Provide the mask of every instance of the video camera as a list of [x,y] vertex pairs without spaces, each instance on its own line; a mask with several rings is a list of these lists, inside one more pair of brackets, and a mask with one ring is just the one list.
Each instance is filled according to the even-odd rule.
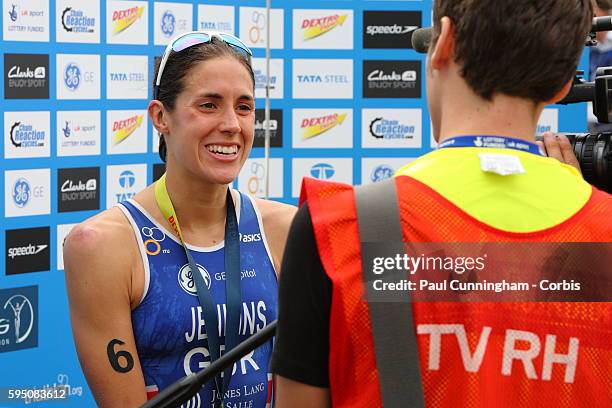
[[[584,177],[586,181],[604,191],[612,193],[612,132],[607,132],[597,133],[575,134],[563,133],[570,141],[581,168]],[[612,67],[602,67],[597,69],[594,81],[588,82],[580,77],[584,75],[582,71],[577,72],[571,89],[567,96],[558,103],[563,105],[584,102],[592,102],[593,112],[599,123],[612,123]],[[587,45],[592,44],[587,41]],[[591,32],[589,36],[595,33]]]
[[[612,193],[612,132],[603,132],[601,133],[573,134],[565,134],[571,143],[580,165],[585,180],[603,190]],[[599,123],[612,123],[612,67],[601,67],[596,70],[594,81],[588,82],[581,78],[585,74],[581,71],[577,72],[570,92],[559,104],[568,104],[584,102],[592,102],[593,112]],[[591,30],[587,37],[585,45],[590,47],[597,45],[596,32],[612,30],[612,17],[594,17]]]
[[[608,193],[612,193],[612,132],[604,132],[600,133],[572,134],[563,133],[570,141],[579,163],[584,177],[587,182]],[[594,81],[588,82],[581,77],[585,74],[581,71],[577,71],[573,84],[567,96],[558,103],[564,105],[585,102],[593,102],[593,112],[599,123],[612,123],[612,67],[601,67],[597,69]],[[585,45],[590,47],[597,45],[596,33],[600,31],[612,31],[612,17],[597,17],[593,19],[591,31],[587,36]],[[415,31],[412,36],[412,46],[418,53],[427,53],[431,37],[431,28],[423,28]]]

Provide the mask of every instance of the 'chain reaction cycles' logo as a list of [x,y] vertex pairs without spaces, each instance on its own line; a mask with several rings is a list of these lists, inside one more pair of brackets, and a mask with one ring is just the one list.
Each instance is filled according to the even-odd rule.
[[64,70],[64,74],[63,79],[66,87],[71,91],[76,91],[81,83],[81,71],[79,67],[76,63],[69,63]]
[[93,33],[95,27],[96,21],[95,17],[90,17],[85,14],[83,10],[74,9],[71,7],[67,7],[62,13],[61,19],[61,23],[63,28],[66,32],[77,33]]
[[118,10],[114,11],[112,16],[113,34],[117,34],[123,31],[129,27],[137,21],[142,15],[144,11],[145,7],[143,6],[138,6],[122,10]]
[[302,139],[305,140],[319,135],[337,126],[342,125],[347,115],[346,113],[342,114],[336,113],[320,117],[308,118],[303,119],[301,126]]
[[374,138],[391,140],[402,139],[410,139],[414,138],[415,130],[415,126],[402,124],[399,120],[391,120],[380,117],[374,119],[370,124],[370,133]]
[[10,139],[12,144],[16,147],[22,148],[41,147],[45,145],[46,133],[44,130],[38,130],[32,125],[19,122],[15,122],[10,129]]
[[333,166],[327,163],[317,163],[311,167],[310,173],[312,177],[323,180],[327,180],[332,178],[335,174],[335,170]]
[[31,189],[30,185],[27,180],[23,178],[19,178],[15,183],[13,187],[12,194],[13,200],[16,206],[20,208],[25,207],[28,203],[30,199],[31,195]]
[[113,133],[114,131],[113,140],[114,144],[117,145],[122,142],[126,139],[137,129],[141,126],[145,115],[135,115],[124,120],[115,121],[113,124]]
[[[178,271],[178,280],[181,288],[187,293],[194,296],[197,296],[197,291],[190,266],[186,264]],[[208,289],[210,289],[211,285],[211,277],[209,273],[202,265],[196,264],[199,270]]]
[[[264,71],[260,69],[254,68],[255,86],[256,89],[266,89],[267,83],[267,77]],[[270,75],[270,90],[275,89],[278,79],[276,75]]]
[[174,15],[171,11],[167,10],[162,16],[161,21],[161,30],[165,37],[170,37],[175,33],[176,19]]
[[382,164],[374,168],[371,173],[370,178],[372,182],[378,182],[387,179],[392,178],[394,174],[394,169],[386,164]]
[[305,40],[309,40],[315,38],[324,34],[340,26],[345,22],[347,15],[340,15],[337,14],[320,18],[307,19],[303,20],[301,26],[303,38]]

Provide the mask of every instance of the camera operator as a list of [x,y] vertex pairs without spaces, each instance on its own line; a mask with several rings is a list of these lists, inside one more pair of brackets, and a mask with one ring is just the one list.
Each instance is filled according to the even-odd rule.
[[[581,407],[612,406],[612,307],[610,303],[452,302],[415,302],[407,314],[393,314],[385,326],[374,324],[373,311],[381,308],[366,297],[367,265],[362,265],[360,239],[367,230],[358,223],[354,188],[347,185],[304,179],[300,208],[292,224],[284,255],[279,286],[279,322],[271,369],[276,375],[276,407],[420,407],[424,398],[427,407]],[[434,135],[441,147],[403,167],[393,181],[404,243],[512,243],[521,248],[540,243],[606,243],[612,239],[612,197],[586,183],[576,168],[542,155],[533,135],[544,106],[559,101],[569,91],[593,18],[591,0],[436,0],[433,4],[433,35],[427,58],[427,97]],[[383,336],[397,327],[407,327],[418,347],[414,359],[401,360],[409,347],[402,337],[383,350],[375,347]],[[543,146],[550,156],[573,163],[566,142],[547,134]],[[418,367],[408,375],[386,375],[392,372],[405,372],[408,366]],[[391,217],[383,226],[398,225]],[[537,277],[551,272],[543,266]],[[525,254],[525,262],[537,263]]]
[[[608,31],[601,31],[596,33],[597,45],[589,48],[589,81],[595,80],[596,68],[612,66],[612,32]],[[589,132],[607,132],[612,131],[612,124],[599,123],[593,113],[592,104],[589,101],[587,110],[588,120],[588,128]],[[612,0],[592,0],[594,11],[596,17],[603,17],[611,15],[612,7]]]
[[[589,80],[593,81],[595,78],[595,72],[598,67],[612,66],[612,32],[608,31],[601,31],[596,33],[597,45],[590,48],[589,62],[590,66],[589,73]],[[602,17],[609,16],[612,9],[612,0],[592,0],[594,11],[596,17]]]

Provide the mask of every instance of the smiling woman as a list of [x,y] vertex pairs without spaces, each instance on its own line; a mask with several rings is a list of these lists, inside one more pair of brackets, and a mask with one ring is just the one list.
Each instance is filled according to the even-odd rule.
[[[148,112],[153,125],[160,135],[160,155],[166,163],[166,174],[157,182],[130,199],[82,223],[68,236],[65,246],[65,266],[74,338],[82,367],[98,404],[102,406],[137,406],[180,378],[205,367],[224,353],[277,318],[277,273],[294,207],[270,201],[255,199],[227,187],[238,175],[252,148],[255,122],[254,80],[249,49],[233,36],[203,32],[191,32],[172,40],[155,72],[154,99],[149,103]],[[198,406],[241,406],[264,407],[270,400],[268,367],[272,346],[269,342],[246,356],[231,370],[207,384],[191,401]]]

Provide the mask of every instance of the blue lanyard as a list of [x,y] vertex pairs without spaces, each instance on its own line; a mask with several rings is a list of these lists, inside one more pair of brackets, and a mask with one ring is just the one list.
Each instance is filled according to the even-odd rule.
[[545,156],[537,144],[523,140],[509,137],[493,136],[487,136],[482,135],[478,136],[460,136],[451,138],[444,141],[437,148],[466,147],[470,147],[511,149],[528,152],[536,155]]
[[[226,195],[226,207],[227,211],[225,228],[224,261],[226,276],[226,304],[227,310],[225,330],[225,353],[237,346],[239,342],[239,326],[242,302],[241,295],[240,253],[238,223],[232,196],[228,187]],[[203,312],[209,351],[211,359],[211,363],[220,358],[220,340],[217,328],[220,327],[212,295],[207,289],[207,286],[183,238],[176,213],[166,187],[166,175],[164,174],[155,184],[155,198],[162,215],[167,219],[183,245],[191,271],[200,304]],[[232,374],[233,364],[224,370],[222,383],[219,378],[215,376],[215,385],[222,408],[224,406],[223,397],[228,388]],[[214,401],[212,407],[218,406],[218,401]]]

